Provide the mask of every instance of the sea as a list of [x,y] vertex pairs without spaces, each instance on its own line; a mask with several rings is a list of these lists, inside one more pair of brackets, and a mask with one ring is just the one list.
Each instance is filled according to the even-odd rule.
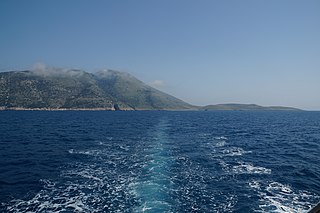
[[0,212],[61,212],[65,213],[78,212],[160,213],[165,212],[180,213],[201,212],[238,212],[242,213],[259,212],[306,212],[320,201],[320,112],[297,111],[134,111],[0,111]]

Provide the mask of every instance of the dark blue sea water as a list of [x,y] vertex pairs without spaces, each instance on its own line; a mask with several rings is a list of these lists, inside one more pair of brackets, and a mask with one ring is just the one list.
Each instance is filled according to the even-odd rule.
[[0,212],[153,212],[304,212],[320,201],[320,112],[194,112],[136,111],[128,112],[88,111],[0,111]]

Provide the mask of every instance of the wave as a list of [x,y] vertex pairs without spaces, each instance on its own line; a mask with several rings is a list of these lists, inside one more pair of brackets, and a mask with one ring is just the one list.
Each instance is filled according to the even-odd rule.
[[252,153],[252,151],[248,151],[243,149],[244,148],[236,147],[235,147],[217,146],[219,147],[215,146],[211,151],[211,156],[214,158],[234,157],[243,156],[243,155]]
[[242,164],[238,165],[232,167],[232,171],[237,174],[271,174],[271,169],[263,168],[265,167],[253,166],[252,164],[246,163],[240,163]]
[[230,147],[232,148],[222,150],[222,154],[225,156],[242,156],[243,154],[252,153],[252,151],[246,151],[241,148],[237,147]]
[[214,137],[214,142],[208,142],[207,141],[206,146],[212,150],[212,153],[214,157],[224,157],[241,156],[245,154],[252,153],[252,151],[247,151],[240,147],[233,147],[229,145],[228,144],[227,142],[228,138],[224,136],[217,136],[219,137]]
[[78,154],[92,156],[99,156],[104,152],[101,150],[86,150],[88,151],[78,150],[71,149],[67,151],[71,154]]
[[223,140],[224,141],[220,141],[215,144],[215,147],[222,147],[227,145],[227,142]]
[[250,163],[240,162],[235,163],[238,165],[231,165],[221,160],[219,162],[220,166],[221,164],[222,169],[228,173],[237,174],[271,174],[271,169],[269,169],[262,167],[258,166],[254,166],[254,165]]
[[249,182],[249,186],[257,193],[260,198],[259,201],[259,209],[254,210],[257,212],[269,212],[288,213],[286,212],[297,213],[305,212],[312,207],[312,203],[316,203],[319,198],[320,197],[307,191],[295,190],[291,186],[279,183],[280,182],[271,182],[267,183],[260,181],[253,181]]
[[228,140],[228,138],[224,136],[218,136],[213,138],[216,140]]
[[91,213],[98,212],[107,212],[105,211],[115,212],[121,210],[121,212],[130,212],[130,208],[135,204],[133,197],[134,197],[128,188],[133,179],[130,175],[120,174],[115,170],[110,170],[102,166],[90,164],[74,164],[72,169],[65,169],[61,173],[59,181],[46,180],[40,180],[43,185],[43,189],[30,199],[26,200],[20,200],[18,199],[10,201],[6,206],[6,212],[12,213],[21,212],[87,212]]

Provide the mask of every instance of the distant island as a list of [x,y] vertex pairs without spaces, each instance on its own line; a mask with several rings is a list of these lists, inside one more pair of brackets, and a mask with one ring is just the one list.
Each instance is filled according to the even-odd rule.
[[251,110],[260,111],[264,110],[265,111],[270,110],[276,111],[274,110],[281,111],[279,110],[286,111],[297,111],[302,109],[300,109],[291,107],[275,106],[267,106],[267,107],[254,104],[218,104],[216,105],[210,105],[202,107],[199,108],[202,110],[208,111],[213,110],[236,110],[247,111]]
[[0,110],[206,110],[204,111],[213,110],[300,110],[295,108],[278,106],[264,107],[253,104],[226,104],[210,105],[202,107],[189,104],[179,99],[158,90],[144,83],[128,73],[111,70],[100,71],[95,73],[89,73],[82,70],[72,69],[67,70],[61,69],[51,69],[47,70],[19,71],[0,72]]

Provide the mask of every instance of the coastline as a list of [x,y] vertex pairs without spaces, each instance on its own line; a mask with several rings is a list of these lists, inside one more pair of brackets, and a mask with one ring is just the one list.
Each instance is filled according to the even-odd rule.
[[[33,108],[15,107],[0,107],[0,111],[118,111],[113,108]],[[131,109],[122,109],[120,110],[126,111],[133,110]]]
[[15,107],[0,107],[0,111],[200,111],[197,109],[146,109],[134,108],[136,109],[130,108],[123,108],[119,109],[111,108],[33,108]]

